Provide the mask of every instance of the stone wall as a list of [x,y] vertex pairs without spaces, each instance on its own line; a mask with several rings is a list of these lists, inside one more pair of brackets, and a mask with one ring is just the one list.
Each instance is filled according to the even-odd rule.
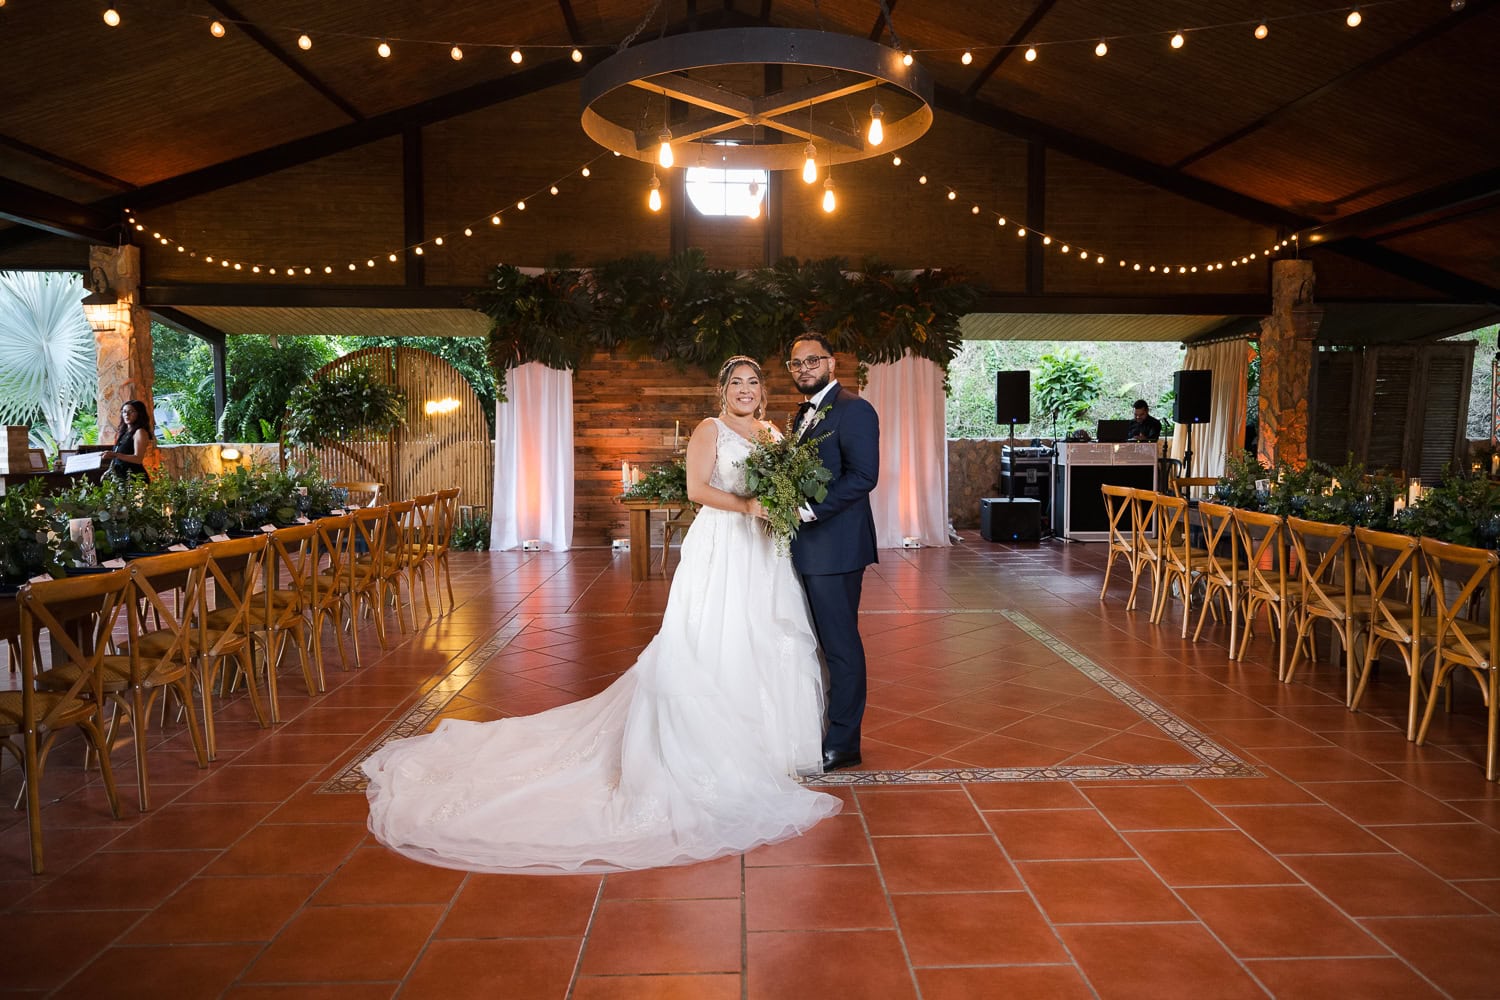
[[[278,465],[280,449],[277,443],[208,443],[199,444],[159,445],[158,450],[161,457],[160,474],[181,478],[197,478],[229,471],[238,466]],[[240,450],[240,458],[233,462],[225,462],[221,456],[222,449],[231,447]]]
[[950,522],[954,528],[978,529],[981,498],[996,496],[1001,472],[1001,450],[1007,439],[951,439],[947,441],[948,464],[948,506]]

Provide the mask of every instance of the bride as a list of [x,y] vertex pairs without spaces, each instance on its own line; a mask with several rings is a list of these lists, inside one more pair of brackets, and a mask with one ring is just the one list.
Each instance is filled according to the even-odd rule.
[[694,863],[796,836],[841,809],[840,799],[800,786],[794,776],[821,771],[822,688],[819,661],[803,593],[788,558],[779,556],[758,519],[760,503],[747,495],[743,463],[757,434],[776,430],[762,419],[766,395],[759,366],[752,358],[734,357],[718,373],[721,415],[700,422],[687,450],[688,495],[703,507],[686,534],[660,630],[630,669],[598,695],[535,715],[486,723],[445,720],[434,733],[389,743],[361,765],[369,778],[370,829],[383,844],[416,861],[464,870],[550,873],[603,872]]

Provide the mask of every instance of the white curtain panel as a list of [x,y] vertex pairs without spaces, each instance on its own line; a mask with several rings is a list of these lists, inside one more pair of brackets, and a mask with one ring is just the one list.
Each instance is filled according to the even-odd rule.
[[[1228,456],[1243,450],[1247,407],[1247,383],[1250,349],[1248,339],[1235,339],[1199,346],[1189,346],[1182,368],[1212,370],[1212,385],[1210,419],[1208,425],[1198,425],[1194,431],[1192,476],[1223,476]],[[1186,446],[1186,425],[1176,424],[1171,447],[1172,458],[1182,459]]]
[[526,540],[539,540],[547,550],[567,550],[572,545],[574,493],[573,372],[553,369],[538,363],[529,363],[508,371],[506,383],[507,402],[497,402],[491,547],[496,550],[519,549]]
[[935,362],[907,355],[899,363],[870,365],[863,397],[874,406],[880,421],[880,480],[870,499],[880,548],[900,548],[907,537],[916,537],[923,546],[949,546],[947,451],[945,420],[946,401],[942,370]]

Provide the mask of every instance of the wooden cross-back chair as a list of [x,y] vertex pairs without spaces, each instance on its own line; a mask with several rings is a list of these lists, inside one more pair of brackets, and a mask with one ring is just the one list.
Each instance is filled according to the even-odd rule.
[[413,624],[415,630],[415,590],[417,578],[421,577],[424,606],[429,622],[434,616],[430,591],[432,569],[436,548],[436,536],[438,525],[438,505],[436,492],[413,497],[411,510],[406,519],[405,543],[401,551],[413,610]]
[[[1364,578],[1369,586],[1370,615],[1360,673],[1348,708],[1357,711],[1382,650],[1386,646],[1394,647],[1402,659],[1409,676],[1407,740],[1415,740],[1422,679],[1422,637],[1424,621],[1420,609],[1421,577],[1420,540],[1414,537],[1360,527],[1355,529],[1355,545]],[[1435,618],[1427,621],[1435,626]]]
[[1240,550],[1234,524],[1234,508],[1204,501],[1198,504],[1197,510],[1204,535],[1203,558],[1199,577],[1204,587],[1203,601],[1192,641],[1197,642],[1201,634],[1205,621],[1219,599],[1225,604],[1230,627],[1229,648],[1232,657],[1239,632],[1243,585],[1245,572],[1240,565]]
[[311,564],[302,582],[304,593],[304,609],[309,621],[315,673],[321,684],[325,678],[323,659],[323,625],[331,623],[342,669],[349,670],[350,664],[343,637],[345,603],[344,592],[353,557],[353,516],[347,515],[321,518],[314,522],[316,533],[312,548]]
[[1192,592],[1201,568],[1201,553],[1194,553],[1187,519],[1188,501],[1180,496],[1157,495],[1154,501],[1156,512],[1156,536],[1146,542],[1154,547],[1157,578],[1152,623],[1161,623],[1175,589],[1183,605],[1182,637],[1186,638],[1189,623]]
[[1290,517],[1286,519],[1287,532],[1298,567],[1299,577],[1295,640],[1291,659],[1283,680],[1291,682],[1305,651],[1310,659],[1314,656],[1314,625],[1320,621],[1327,622],[1340,640],[1344,657],[1345,705],[1352,703],[1359,672],[1355,662],[1355,640],[1364,631],[1369,618],[1369,598],[1355,593],[1357,557],[1353,549],[1353,532],[1351,526],[1325,523]]
[[329,485],[346,490],[349,496],[348,502],[350,506],[363,507],[373,507],[380,501],[384,484],[377,481],[335,481]]
[[254,663],[251,630],[252,597],[260,579],[269,539],[264,533],[250,537],[210,543],[203,547],[208,553],[207,575],[214,583],[216,612],[203,615],[198,670],[207,750],[210,760],[216,756],[216,740],[212,707],[212,693],[219,684],[223,663],[232,661],[245,681],[247,692],[260,727],[267,728],[270,720],[261,697]]
[[1140,568],[1136,553],[1140,537],[1136,523],[1138,519],[1133,488],[1103,483],[1100,488],[1107,515],[1107,553],[1103,584],[1100,593],[1100,601],[1106,597],[1111,573],[1116,561],[1123,559],[1131,574],[1130,597],[1127,603],[1127,611],[1132,607]]
[[[1480,550],[1423,537],[1420,542],[1436,616],[1432,678],[1429,695],[1415,743],[1424,745],[1440,691],[1456,671],[1466,671],[1476,679],[1487,710],[1487,732],[1485,766],[1487,780],[1495,780],[1497,771],[1497,679],[1496,651],[1500,648],[1500,554],[1491,550]],[[1452,579],[1459,585],[1452,595],[1442,581]]]
[[1279,515],[1238,509],[1233,514],[1240,552],[1245,558],[1246,577],[1244,582],[1245,626],[1234,658],[1243,660],[1253,634],[1255,617],[1260,609],[1266,609],[1268,622],[1277,632],[1277,677],[1283,679],[1286,671],[1288,627],[1293,624],[1287,578],[1288,557],[1284,522]]
[[[46,760],[61,732],[75,726],[82,730],[98,763],[111,810],[116,820],[122,817],[102,721],[103,691],[103,662],[111,634],[125,611],[130,585],[128,571],[119,571],[26,585],[17,595],[19,614],[19,688],[0,691],[0,748],[14,755],[23,769],[32,872],[43,873],[43,855],[40,788]],[[42,634],[51,635],[52,670],[71,664],[75,667],[70,683],[62,689],[39,688],[38,677],[45,670],[42,648]],[[80,617],[88,623],[77,629]]]
[[351,514],[351,546],[340,594],[345,602],[356,666],[362,663],[359,642],[359,616],[361,608],[370,614],[373,620],[378,641],[383,650],[387,647],[384,613],[385,581],[381,571],[388,513],[385,507],[358,509]]

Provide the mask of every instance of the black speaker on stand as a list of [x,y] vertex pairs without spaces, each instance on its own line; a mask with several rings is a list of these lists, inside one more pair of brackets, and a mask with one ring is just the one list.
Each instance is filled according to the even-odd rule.
[[1210,419],[1212,394],[1212,370],[1179,370],[1174,373],[1173,379],[1174,395],[1173,418],[1174,422],[1186,425],[1186,446],[1184,454],[1183,473],[1184,477],[1192,476],[1193,434],[1195,425],[1208,423]]
[[[989,541],[1036,541],[1040,538],[1041,504],[1036,498],[1014,497],[1015,475],[1007,477],[1007,496],[1003,498],[986,498],[981,501],[981,537]],[[1030,370],[997,371],[996,408],[996,423],[1009,425],[1010,448],[1014,446],[1016,423],[1030,423]]]

